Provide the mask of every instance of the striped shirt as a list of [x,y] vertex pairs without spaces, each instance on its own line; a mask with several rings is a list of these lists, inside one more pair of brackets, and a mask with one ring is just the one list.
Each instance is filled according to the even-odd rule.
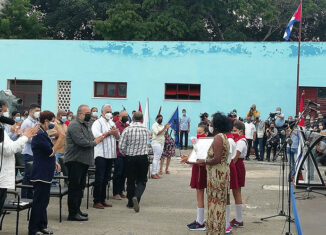
[[[98,144],[94,147],[94,158],[98,157],[102,157],[108,159],[116,158],[117,157],[116,148],[116,140],[114,136],[112,135],[108,135],[102,142]],[[96,138],[111,130],[113,128],[117,128],[112,120],[108,121],[104,118],[102,116],[94,122],[91,129],[94,136]]]
[[148,143],[150,132],[148,128],[144,127],[142,123],[138,122],[133,122],[131,125],[124,130],[120,138],[119,145],[120,152],[128,156],[132,156],[147,155],[148,153]]

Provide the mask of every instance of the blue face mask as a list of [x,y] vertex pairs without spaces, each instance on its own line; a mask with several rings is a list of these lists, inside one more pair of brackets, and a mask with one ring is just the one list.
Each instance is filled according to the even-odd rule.
[[66,116],[62,116],[61,118],[61,122],[63,122],[63,123],[67,121],[67,117]]
[[49,130],[54,128],[55,126],[56,125],[52,122],[51,121],[48,125],[47,129]]
[[15,117],[15,122],[20,122],[21,121],[21,117],[20,116],[16,116],[18,117]]

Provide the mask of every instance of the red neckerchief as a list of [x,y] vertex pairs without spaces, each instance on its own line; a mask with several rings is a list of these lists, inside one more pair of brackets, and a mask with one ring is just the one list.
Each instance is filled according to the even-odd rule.
[[229,133],[226,135],[228,139],[230,139],[228,138],[234,139],[234,138],[233,134]]
[[245,135],[244,135],[237,137],[235,140],[235,142],[239,141],[241,139],[245,139]]
[[207,136],[204,134],[197,134],[197,139],[202,138]]

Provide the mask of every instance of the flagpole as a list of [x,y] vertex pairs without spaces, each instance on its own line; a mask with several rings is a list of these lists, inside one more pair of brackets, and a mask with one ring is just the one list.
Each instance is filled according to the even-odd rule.
[[301,19],[299,25],[299,34],[298,51],[297,68],[297,78],[296,95],[296,107],[298,107],[299,95],[299,86],[300,70],[300,57],[301,41],[301,35],[302,21],[303,17],[302,16],[302,0],[300,0],[301,8]]

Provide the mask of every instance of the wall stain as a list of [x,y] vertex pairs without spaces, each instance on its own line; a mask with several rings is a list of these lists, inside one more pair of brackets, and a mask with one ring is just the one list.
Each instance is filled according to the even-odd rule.
[[[108,42],[102,41],[89,42],[85,41],[79,46],[85,51],[92,53],[100,53],[104,54],[137,57],[181,57],[187,55],[219,54],[223,55],[224,54],[236,56],[239,55],[244,55],[249,57],[258,56],[268,57],[277,55],[291,57],[297,57],[297,42],[265,42],[267,43],[259,42],[139,42],[133,41],[129,42],[111,41]],[[326,47],[324,43],[303,42],[301,45],[301,52],[303,56],[322,56],[326,55]]]

